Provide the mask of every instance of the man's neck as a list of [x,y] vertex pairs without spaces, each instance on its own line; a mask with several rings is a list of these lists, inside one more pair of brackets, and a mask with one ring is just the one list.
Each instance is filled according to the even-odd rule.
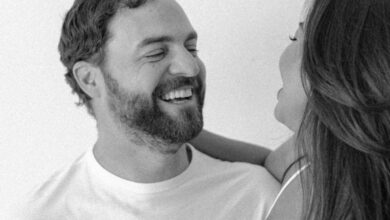
[[[134,182],[145,183],[151,183],[158,182],[170,179],[182,173],[189,165],[189,160],[186,149],[185,147],[175,146],[179,148],[176,153],[163,153],[153,149],[157,146],[147,146],[138,142],[136,143],[122,136],[104,133],[106,134],[100,134],[97,142],[94,147],[93,152],[98,163],[108,171],[117,176]],[[160,146],[167,149],[172,148],[172,146]]]

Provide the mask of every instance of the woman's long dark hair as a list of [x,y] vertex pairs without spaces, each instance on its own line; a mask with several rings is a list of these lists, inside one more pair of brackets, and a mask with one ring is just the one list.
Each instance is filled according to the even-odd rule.
[[331,220],[351,219],[366,220],[379,220],[390,219],[390,0],[316,0],[306,21],[302,68],[302,77],[308,97],[308,102],[305,115],[298,133],[297,145],[306,154],[311,165],[307,176],[303,180],[306,219]]

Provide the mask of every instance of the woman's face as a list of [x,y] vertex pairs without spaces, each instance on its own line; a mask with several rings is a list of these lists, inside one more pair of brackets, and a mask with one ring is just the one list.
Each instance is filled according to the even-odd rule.
[[291,43],[287,47],[282,54],[280,58],[279,65],[283,86],[277,94],[278,102],[275,108],[274,113],[277,120],[285,125],[293,131],[298,131],[303,116],[307,101],[307,97],[305,93],[301,79],[301,65],[303,46],[303,40],[304,36],[302,23],[300,23],[299,27],[295,34],[291,39]]

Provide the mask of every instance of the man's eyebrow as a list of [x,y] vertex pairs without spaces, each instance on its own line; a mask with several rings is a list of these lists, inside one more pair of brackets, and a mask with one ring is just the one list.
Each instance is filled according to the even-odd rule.
[[[137,48],[141,48],[148,45],[156,43],[169,42],[171,42],[175,40],[170,36],[159,36],[157,37],[150,37],[143,40],[137,45]],[[194,31],[191,31],[186,38],[186,41],[193,40],[193,39],[197,39],[198,34]]]
[[160,36],[158,37],[150,37],[143,40],[137,45],[137,48],[141,48],[148,45],[156,43],[164,42],[168,42],[173,41],[173,38],[168,36]]

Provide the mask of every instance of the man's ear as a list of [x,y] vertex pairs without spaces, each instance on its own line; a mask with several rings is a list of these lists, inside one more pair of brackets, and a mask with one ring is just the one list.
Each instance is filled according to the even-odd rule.
[[86,94],[92,98],[96,97],[100,97],[100,92],[99,83],[96,81],[98,80],[99,68],[95,66],[95,65],[85,61],[79,61],[74,64],[73,69],[73,75],[79,86]]

